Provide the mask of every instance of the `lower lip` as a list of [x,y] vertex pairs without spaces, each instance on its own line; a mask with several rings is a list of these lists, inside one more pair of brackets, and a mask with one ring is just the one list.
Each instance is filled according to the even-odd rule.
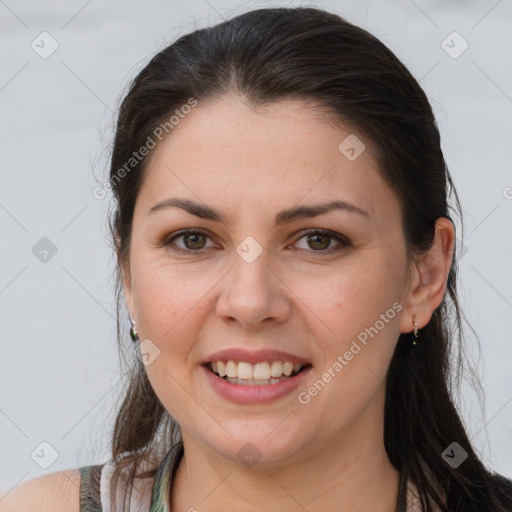
[[273,384],[263,385],[240,385],[231,383],[213,373],[203,365],[202,370],[215,391],[222,397],[232,402],[240,404],[247,404],[266,403],[274,401],[290,393],[298,387],[312,368],[311,366],[306,368],[296,375]]

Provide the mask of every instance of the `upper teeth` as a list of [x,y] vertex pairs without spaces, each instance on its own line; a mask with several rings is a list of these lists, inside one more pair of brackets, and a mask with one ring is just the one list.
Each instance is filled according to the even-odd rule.
[[288,377],[293,373],[296,373],[305,365],[298,363],[276,361],[268,362],[262,362],[254,364],[242,361],[238,362],[231,360],[225,361],[218,361],[210,363],[212,371],[222,377],[245,379],[267,380],[273,378],[278,378],[284,375]]

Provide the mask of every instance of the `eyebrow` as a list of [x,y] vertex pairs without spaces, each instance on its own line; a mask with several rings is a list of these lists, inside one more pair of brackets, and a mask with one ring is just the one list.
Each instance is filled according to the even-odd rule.
[[[299,219],[318,216],[334,210],[342,210],[368,217],[370,216],[368,212],[352,204],[342,200],[335,200],[326,203],[304,206],[297,206],[278,212],[275,217],[275,224],[278,225],[286,224]],[[201,204],[195,202],[191,200],[182,198],[168,198],[153,205],[148,212],[149,215],[157,211],[173,207],[178,207],[193,215],[201,218],[225,223],[227,219],[225,214],[214,208]]]

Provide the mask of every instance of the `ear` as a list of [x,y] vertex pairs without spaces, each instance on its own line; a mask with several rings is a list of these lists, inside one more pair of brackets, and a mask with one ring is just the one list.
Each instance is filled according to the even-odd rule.
[[116,247],[117,259],[119,270],[121,274],[121,281],[123,288],[125,298],[128,311],[132,320],[137,321],[134,315],[135,311],[133,302],[132,287],[131,275],[129,258],[123,261],[121,257],[119,240],[120,239],[116,238]]
[[401,319],[401,332],[407,333],[414,330],[412,315],[416,314],[416,320],[419,330],[428,324],[435,310],[441,303],[445,294],[448,276],[453,259],[455,243],[455,229],[452,222],[447,218],[441,217],[436,220],[434,241],[429,251],[418,258],[413,265],[409,287],[406,313]]

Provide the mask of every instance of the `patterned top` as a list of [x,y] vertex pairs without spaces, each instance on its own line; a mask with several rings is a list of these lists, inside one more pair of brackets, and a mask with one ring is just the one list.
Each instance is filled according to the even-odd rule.
[[[154,478],[133,478],[133,484],[129,484],[130,466],[122,468],[111,461],[101,465],[88,466],[79,468],[81,476],[80,495],[80,512],[171,512],[169,500],[172,480],[183,454],[183,444],[178,442],[165,455],[157,469]],[[413,483],[407,480],[403,470],[400,474],[400,479],[397,512],[421,512],[416,489]],[[144,471],[151,468],[142,464],[140,469]]]
[[[169,493],[171,482],[183,454],[183,443],[178,443],[169,450],[162,460],[153,478],[131,478],[132,465],[121,467],[112,460],[102,465],[87,466],[79,468],[81,476],[80,493],[80,512],[170,512]],[[139,472],[141,473],[153,468],[141,462]]]

